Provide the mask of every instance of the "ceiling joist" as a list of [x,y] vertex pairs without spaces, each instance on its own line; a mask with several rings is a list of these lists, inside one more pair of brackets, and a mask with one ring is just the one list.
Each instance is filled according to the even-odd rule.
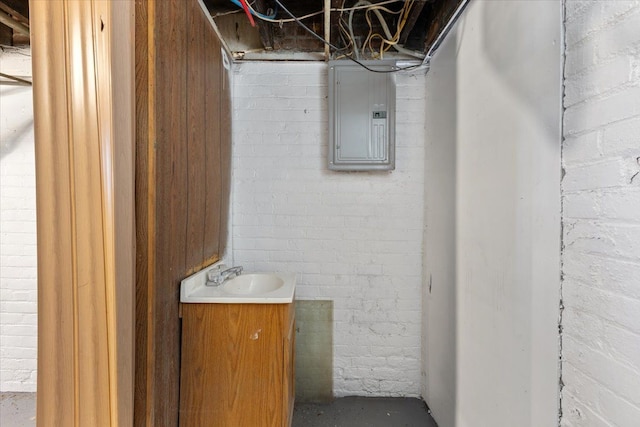
[[[256,0],[252,3],[257,29],[251,26],[237,0],[204,0],[229,52],[237,59],[325,59],[350,57],[364,59],[381,59],[387,55],[424,59],[427,52],[433,53],[438,37],[450,27],[449,22],[455,19],[455,11],[469,0],[278,0]],[[291,18],[286,8],[309,28],[301,28],[302,24]]]
[[29,12],[29,4],[28,0],[0,0],[0,44],[12,46],[28,44],[30,39]]
[[29,27],[15,19],[13,16],[7,13],[3,10],[0,10],[0,23],[1,23],[13,29],[13,31],[26,36],[29,36]]

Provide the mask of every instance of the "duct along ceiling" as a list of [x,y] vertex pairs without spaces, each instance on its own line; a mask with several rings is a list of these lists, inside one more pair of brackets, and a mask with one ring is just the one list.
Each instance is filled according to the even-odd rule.
[[455,19],[467,0],[232,0],[203,0],[225,44],[236,60],[249,59],[272,60],[285,59],[315,60],[338,59],[346,57],[365,60],[404,57],[424,58],[432,49],[449,22]]

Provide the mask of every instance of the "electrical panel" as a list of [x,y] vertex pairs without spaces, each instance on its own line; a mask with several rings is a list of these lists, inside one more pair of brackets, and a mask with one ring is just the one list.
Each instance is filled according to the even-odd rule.
[[350,60],[329,61],[329,169],[350,171],[389,170],[395,169],[395,82],[394,75],[395,61],[391,60],[359,61],[374,71],[370,71]]

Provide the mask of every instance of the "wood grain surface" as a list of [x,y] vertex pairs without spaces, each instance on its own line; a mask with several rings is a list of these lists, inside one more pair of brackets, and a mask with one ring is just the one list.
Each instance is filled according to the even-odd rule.
[[124,1],[116,5],[96,0],[85,1],[31,2],[34,75],[34,112],[36,136],[36,181],[38,216],[38,379],[37,424],[43,426],[126,426],[132,424],[133,364],[133,291],[134,287],[133,204],[134,169],[133,158],[133,50],[129,48],[133,31],[133,1]]
[[226,243],[230,184],[230,91],[224,84],[219,41],[197,0],[136,0],[136,119],[137,123],[136,144],[136,240],[139,248],[136,271],[136,333],[135,426],[178,426],[180,350],[179,282],[192,273],[218,260],[224,251]]
[[231,427],[246,426],[258,427],[277,426],[289,426],[293,401],[292,390],[293,378],[284,376],[292,374],[292,358],[293,304],[183,304],[183,332],[180,422],[181,427],[201,426]]

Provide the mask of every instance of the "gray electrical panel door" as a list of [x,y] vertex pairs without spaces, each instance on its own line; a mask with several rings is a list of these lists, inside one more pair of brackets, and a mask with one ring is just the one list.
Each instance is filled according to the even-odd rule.
[[[393,73],[378,73],[367,70],[352,61],[341,60],[329,62],[329,169],[358,171],[375,170],[393,170],[395,166],[395,83]],[[395,69],[395,61],[361,61],[370,68],[381,71],[387,71]]]

